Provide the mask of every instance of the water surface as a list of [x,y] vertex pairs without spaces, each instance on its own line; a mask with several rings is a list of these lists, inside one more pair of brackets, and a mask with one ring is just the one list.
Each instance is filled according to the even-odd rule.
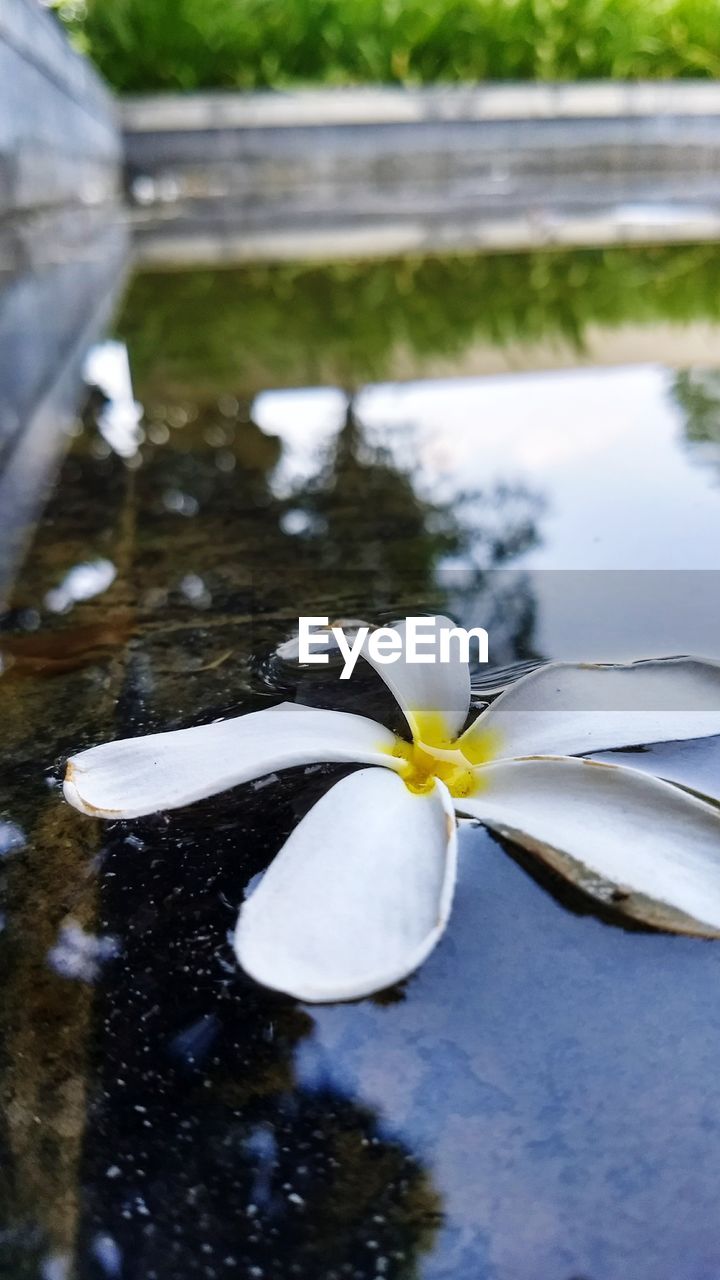
[[[446,938],[417,976],[375,1000],[318,1009],[263,991],[239,973],[228,941],[247,882],[263,869],[302,814],[344,770],[298,770],[165,816],[103,826],[63,806],[58,785],[67,755],[106,738],[190,725],[292,699],[371,713],[400,729],[399,716],[373,673],[360,669],[348,688],[277,656],[300,614],[387,619],[439,607],[490,629],[492,661],[718,650],[719,404],[717,374],[667,361],[667,335],[717,320],[717,250],[693,249],[437,263],[282,269],[138,278],[118,319],[145,412],[140,451],[120,458],[97,428],[97,400],[87,408],[19,577],[2,629],[0,820],[3,946],[0,1275],[175,1280],[196,1276],[496,1280],[714,1280],[720,1271],[716,1204],[720,1165],[720,953],[713,944],[623,930],[531,874],[510,848],[479,830],[464,831],[457,903]],[[614,335],[628,322],[643,329],[644,361],[593,368],[593,324]],[[663,750],[691,783],[716,769],[720,745]],[[477,338],[520,363],[515,373],[467,368]],[[556,359],[538,367],[543,342],[555,343]]]

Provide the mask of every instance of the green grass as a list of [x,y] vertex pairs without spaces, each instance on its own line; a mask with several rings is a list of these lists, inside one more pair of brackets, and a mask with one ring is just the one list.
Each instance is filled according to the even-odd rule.
[[128,344],[139,399],[211,399],[223,393],[248,399],[265,387],[335,384],[350,388],[390,375],[398,352],[411,353],[416,365],[434,357],[457,358],[476,341],[498,345],[562,341],[582,349],[587,326],[720,321],[720,246],[690,246],[542,252],[471,257],[409,258],[360,263],[254,266],[237,269],[139,274],[132,283],[119,322],[119,334]]
[[94,0],[57,0],[56,6],[80,46],[89,53],[109,82],[121,91],[253,88],[299,84],[422,83],[495,80],[571,80],[606,77],[629,79],[720,76],[720,0],[284,0]]

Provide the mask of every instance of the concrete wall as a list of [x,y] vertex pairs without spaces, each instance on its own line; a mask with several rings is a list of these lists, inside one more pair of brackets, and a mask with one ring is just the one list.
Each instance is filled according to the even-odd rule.
[[117,275],[117,252],[108,255],[108,243],[122,240],[117,198],[121,189],[122,143],[114,101],[90,65],[74,52],[51,14],[35,0],[0,0],[0,387],[0,467],[32,411],[33,403],[54,379],[94,311],[100,311],[112,264]]
[[513,249],[544,245],[699,239],[720,237],[720,84],[709,82],[518,85],[466,88],[325,90],[291,93],[170,95],[127,99],[121,104],[131,190],[138,205],[136,219],[141,260],[160,263],[419,251],[431,249]]
[[113,101],[91,67],[72,50],[53,18],[34,0],[0,0],[0,606],[68,438],[82,387],[82,369],[86,352],[108,324],[124,271],[126,248],[123,221],[116,201],[121,189],[122,144]]
[[35,0],[0,0],[0,215],[65,203],[98,204],[117,192],[121,146],[113,101],[92,68],[72,50],[53,17]]
[[67,446],[83,389],[83,370],[88,349],[107,331],[124,277],[127,249],[121,224],[84,224],[84,251],[46,262],[41,268],[19,272],[7,279],[0,292],[0,614],[6,602],[13,578]]

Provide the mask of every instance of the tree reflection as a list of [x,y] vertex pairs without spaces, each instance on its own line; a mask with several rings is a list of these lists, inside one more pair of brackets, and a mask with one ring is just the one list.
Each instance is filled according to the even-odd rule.
[[295,263],[193,271],[147,272],[134,277],[118,328],[130,351],[138,397],[146,403],[184,394],[194,400],[222,392],[250,397],[268,386],[353,385],[395,377],[424,376],[432,360],[458,360],[475,344],[501,348],[517,344],[560,342],[582,351],[589,328],[719,319],[720,254],[715,244],[570,250],[544,249],[530,253],[432,256],[330,264]]
[[720,371],[713,369],[689,369],[680,371],[675,375],[672,386],[672,396],[684,415],[684,436],[692,456],[702,463],[720,466]]
[[[329,447],[319,453],[309,474],[279,497],[273,478],[283,455],[283,437],[263,431],[254,419],[251,402],[231,395],[196,403],[168,398],[147,406],[145,432],[135,489],[138,511],[134,573],[140,614],[147,623],[167,609],[189,575],[198,586],[197,603],[208,613],[255,610],[255,640],[265,632],[261,619],[269,591],[275,593],[276,611],[286,610],[287,623],[277,630],[279,640],[303,613],[355,614],[372,620],[410,610],[483,608],[483,614],[517,618],[517,656],[530,655],[533,608],[529,584],[519,575],[505,579],[499,599],[493,585],[494,573],[537,544],[543,497],[520,481],[490,483],[483,491],[440,493],[415,458],[412,424],[398,449],[390,428],[378,444],[358,412],[358,394],[347,391],[344,420]],[[509,636],[502,657],[509,661],[516,654]]]
[[[386,443],[373,443],[359,415],[356,395],[348,393],[344,423],[312,476],[295,487],[284,503],[285,509],[302,515],[298,547],[302,562],[320,566],[328,581],[342,596],[345,608],[367,613],[368,605],[399,615],[405,609],[425,607],[462,609],[464,603],[483,601],[483,617],[498,612],[493,573],[538,543],[537,519],[543,508],[542,496],[522,483],[496,482],[483,491],[460,491],[443,498],[434,495],[420,464],[412,461],[415,440],[405,441],[409,465],[403,466],[387,432]],[[533,611],[527,583],[518,574],[504,580],[502,611],[506,617],[518,614],[518,628],[523,634],[518,656],[527,656]],[[348,586],[356,573],[363,579],[360,592]],[[519,608],[518,594],[523,596],[525,607]]]

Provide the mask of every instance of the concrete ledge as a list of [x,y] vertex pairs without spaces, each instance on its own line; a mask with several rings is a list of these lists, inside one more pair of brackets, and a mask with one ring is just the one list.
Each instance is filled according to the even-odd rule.
[[199,220],[183,226],[182,220],[160,222],[149,216],[135,223],[135,256],[138,265],[147,270],[211,266],[232,266],[244,262],[309,260],[324,261],[395,256],[405,254],[517,252],[540,249],[706,242],[720,240],[720,203],[717,208],[651,217],[650,211],[612,210],[602,213],[471,219],[447,218],[441,221],[385,219],[378,223],[268,228],[231,228]]
[[249,94],[210,94],[130,99],[122,103],[129,188],[135,200],[139,250],[144,261],[225,261],[298,256],[326,257],[448,248],[490,249],[720,238],[720,83],[704,82],[506,85],[421,89],[368,89]]
[[249,129],[353,125],[416,124],[432,121],[494,121],[604,119],[619,117],[720,116],[720,82],[704,81],[627,83],[603,81],[572,84],[508,84],[410,89],[387,87],[287,92],[170,94],[127,96],[120,104],[122,126],[130,133],[234,128]]

